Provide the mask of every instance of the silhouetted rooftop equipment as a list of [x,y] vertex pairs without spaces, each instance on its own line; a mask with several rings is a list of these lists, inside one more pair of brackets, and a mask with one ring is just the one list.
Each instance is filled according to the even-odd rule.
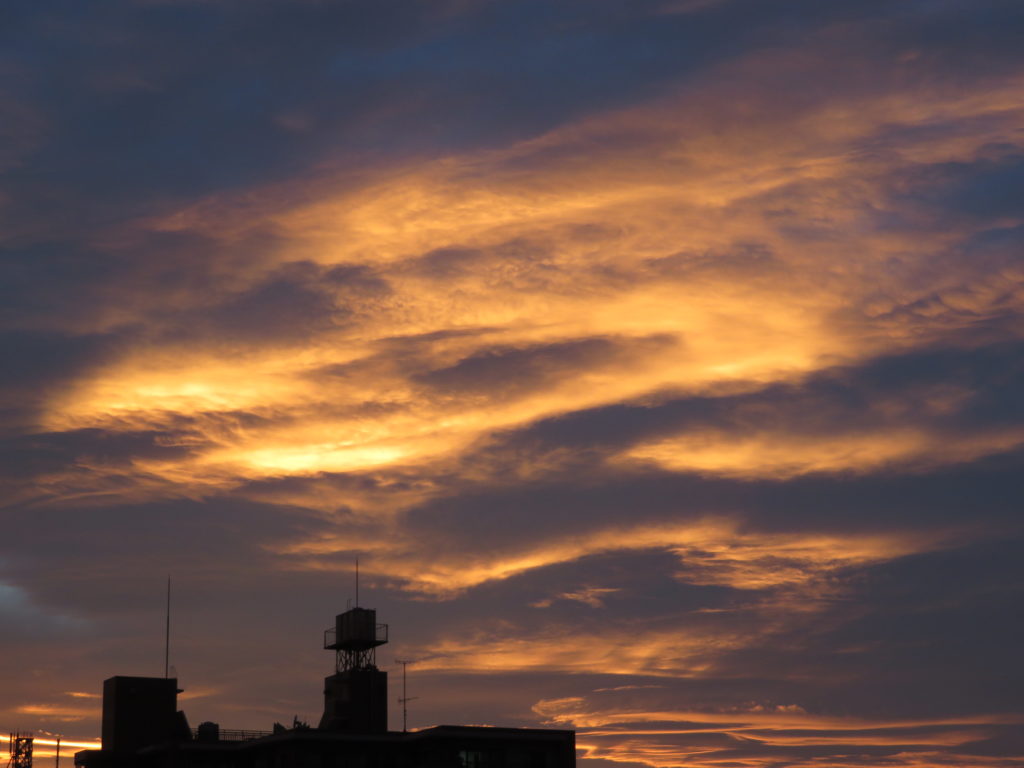
[[[403,732],[388,732],[387,673],[375,667],[375,649],[388,642],[388,626],[376,623],[376,611],[356,606],[336,616],[335,625],[324,633],[324,648],[336,652],[336,671],[324,680],[324,713],[317,728],[295,719],[290,729],[275,722],[273,732],[228,730],[209,720],[191,731],[183,712],[177,710],[177,680],[173,678],[112,677],[104,682],[102,749],[76,752],[75,768],[266,768],[270,766],[385,766],[389,768],[574,768],[574,731],[500,728],[481,726],[439,726],[406,733],[405,704],[409,701],[403,680]],[[29,738],[27,759],[11,768],[31,768],[31,742]]]
[[18,732],[10,734],[8,744],[8,751],[11,756],[8,762],[9,768],[32,768],[33,760],[33,746],[34,738],[32,734],[26,734]]
[[324,693],[325,701],[324,712],[319,727],[328,730],[369,733],[387,732],[387,674],[376,667],[375,649],[388,642],[388,625],[377,623],[375,610],[356,606],[336,616],[335,625],[324,632],[324,648],[336,651],[335,673],[325,679]]
[[402,665],[402,696],[398,698],[398,702],[402,705],[402,711],[403,723],[402,732],[408,732],[408,703],[420,697],[409,697],[407,693],[407,669],[408,665],[416,662],[416,660],[406,659],[397,659],[396,657],[395,661]]
[[368,663],[372,665],[374,661],[373,656],[367,657],[363,655],[388,642],[388,625],[376,623],[376,610],[356,607],[336,616],[335,626],[324,631],[324,648],[339,651],[339,668],[358,668]]
[[212,722],[202,722],[192,732],[193,739],[198,742],[212,743],[221,742],[243,742],[257,740],[272,735],[273,731],[261,730],[245,730],[220,728],[219,724]]
[[165,641],[165,655],[164,678],[170,678],[169,657],[170,631],[171,609],[171,579],[169,575],[167,581],[166,604]]

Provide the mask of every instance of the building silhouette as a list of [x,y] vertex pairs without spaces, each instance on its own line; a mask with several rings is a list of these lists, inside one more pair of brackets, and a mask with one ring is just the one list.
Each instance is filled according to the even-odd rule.
[[336,651],[336,672],[325,679],[324,696],[324,712],[319,725],[319,729],[359,733],[379,733],[387,731],[387,673],[376,667],[375,649],[388,642],[388,625],[376,623],[376,612],[371,609],[356,607],[336,616],[335,628],[325,630],[324,647]]
[[32,768],[33,760],[33,751],[34,737],[30,734],[18,732],[16,733],[11,733],[8,739],[8,750],[10,757],[8,764],[8,768]]
[[323,648],[335,651],[335,672],[324,680],[324,711],[317,728],[295,721],[289,729],[276,723],[271,732],[223,730],[217,723],[205,722],[190,730],[185,714],[177,709],[177,679],[116,676],[103,682],[102,749],[80,751],[75,756],[75,768],[572,768],[575,764],[575,733],[565,730],[443,725],[412,732],[387,730],[387,673],[376,667],[375,649],[388,641],[388,625],[376,623],[376,611],[356,606],[337,616],[333,627],[325,631]]

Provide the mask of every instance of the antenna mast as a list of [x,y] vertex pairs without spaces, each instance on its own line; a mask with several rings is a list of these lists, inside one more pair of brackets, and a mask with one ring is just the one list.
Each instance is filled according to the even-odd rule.
[[420,697],[407,697],[407,686],[406,682],[407,678],[407,665],[415,662],[417,660],[404,660],[395,658],[395,662],[402,665],[403,669],[402,684],[402,697],[397,700],[402,704],[403,720],[403,732],[407,732],[407,718],[408,710],[407,706],[408,702],[416,699]]
[[168,575],[167,582],[166,606],[165,641],[165,679],[169,678],[169,648],[170,626],[171,579]]

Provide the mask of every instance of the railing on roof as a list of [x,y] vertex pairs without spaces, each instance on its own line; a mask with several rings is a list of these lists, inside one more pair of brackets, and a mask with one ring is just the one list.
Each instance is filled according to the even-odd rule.
[[[272,735],[272,731],[225,729],[221,728],[217,732],[218,741],[238,742],[255,740]],[[192,728],[193,739],[201,741],[204,740],[200,736],[200,728]]]

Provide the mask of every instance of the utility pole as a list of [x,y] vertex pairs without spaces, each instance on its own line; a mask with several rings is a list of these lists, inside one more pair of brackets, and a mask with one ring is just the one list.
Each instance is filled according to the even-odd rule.
[[403,732],[407,732],[407,703],[420,697],[407,697],[407,665],[415,662],[415,660],[407,660],[395,659],[396,662],[401,664],[403,668],[402,687],[402,696],[398,701],[402,704],[403,720]]

